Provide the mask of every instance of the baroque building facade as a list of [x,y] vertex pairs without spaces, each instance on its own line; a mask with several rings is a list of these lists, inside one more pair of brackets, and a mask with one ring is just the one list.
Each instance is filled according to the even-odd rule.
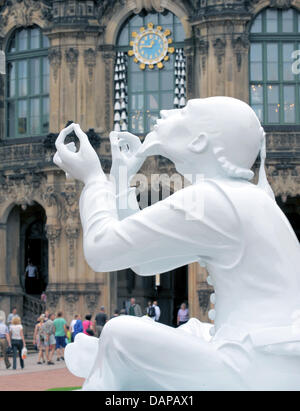
[[[82,235],[78,206],[81,184],[67,178],[51,161],[55,152],[54,142],[59,132],[70,120],[80,124],[99,154],[104,169],[108,174],[111,163],[109,135],[110,130],[130,131],[143,138],[153,125],[161,108],[183,107],[187,99],[220,95],[236,97],[251,104],[261,119],[267,134],[267,174],[278,201],[299,236],[300,180],[300,90],[296,51],[300,49],[300,0],[5,0],[0,2],[0,45],[6,56],[6,74],[1,75],[0,100],[0,307],[8,313],[14,305],[29,323],[38,310],[36,293],[46,290],[49,311],[63,310],[68,320],[76,313],[95,313],[103,304],[111,314],[133,295],[144,308],[148,299],[158,298],[162,311],[162,323],[175,324],[177,308],[183,300],[189,303],[191,315],[205,321],[213,302],[211,285],[207,283],[207,272],[195,263],[158,277],[140,278],[130,270],[110,273],[95,273],[85,263],[82,248]],[[168,45],[161,58],[150,55],[143,60],[145,49],[152,47],[145,36],[144,49],[138,57],[134,51],[135,38],[156,29],[155,34]],[[148,159],[142,170],[149,182],[154,172],[171,176],[174,171],[171,162],[159,157]],[[26,287],[24,273],[29,258],[38,267],[40,278],[37,291],[32,295]],[[163,183],[156,180],[158,189]]]

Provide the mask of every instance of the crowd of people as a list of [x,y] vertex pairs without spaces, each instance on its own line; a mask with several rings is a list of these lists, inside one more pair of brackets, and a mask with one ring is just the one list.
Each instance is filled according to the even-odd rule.
[[[78,333],[82,333],[99,338],[104,326],[108,320],[121,315],[130,315],[139,317],[146,315],[153,321],[159,321],[161,313],[157,300],[149,301],[144,314],[139,304],[138,305],[133,297],[124,304],[124,308],[120,310],[116,310],[111,318],[108,317],[103,305],[93,319],[92,314],[87,314],[83,320],[80,314],[76,314],[69,325],[65,319],[61,311],[55,314],[47,311],[38,318],[35,325],[33,336],[33,344],[38,353],[37,364],[55,365],[55,361],[64,361],[64,351],[67,344],[72,343]],[[25,365],[24,360],[26,357],[26,343],[20,317],[17,312],[17,308],[15,306],[8,316],[6,322],[4,313],[0,311],[0,350],[4,358],[6,368],[9,369],[11,365],[9,357],[12,355],[13,361],[13,369],[16,370],[17,366],[17,359],[19,356],[20,367],[23,369]],[[179,326],[187,322],[189,318],[189,310],[184,302],[178,311],[177,318],[177,325]]]

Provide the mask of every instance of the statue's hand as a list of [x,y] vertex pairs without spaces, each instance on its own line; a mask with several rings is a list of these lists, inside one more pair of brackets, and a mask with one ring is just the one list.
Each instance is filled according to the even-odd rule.
[[110,133],[110,138],[112,154],[112,165],[110,173],[111,177],[115,180],[118,192],[120,188],[119,185],[126,181],[129,186],[131,180],[141,167],[146,157],[136,157],[136,154],[140,148],[142,144],[138,137],[128,132],[114,132],[114,131]]
[[[87,135],[83,132],[78,124],[72,123],[71,125],[61,131],[55,143],[57,151],[53,159],[54,163],[63,170],[66,172],[67,177],[71,177],[79,180],[86,184],[94,178],[104,175],[99,158],[96,152],[89,142]],[[73,130],[81,142],[78,152],[74,152],[74,143],[64,144],[65,139]]]

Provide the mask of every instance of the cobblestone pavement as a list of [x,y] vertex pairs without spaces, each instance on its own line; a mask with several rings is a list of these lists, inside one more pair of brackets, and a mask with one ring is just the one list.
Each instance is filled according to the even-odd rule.
[[[6,370],[3,358],[0,359],[0,391],[44,391],[51,388],[68,387],[79,387],[83,385],[84,380],[71,374],[66,367],[64,361],[57,362],[55,356],[53,362],[56,364],[52,365],[43,364],[41,365],[37,364],[37,354],[31,354],[25,361],[25,367],[22,371],[18,360],[16,370],[10,369]],[[12,364],[12,359],[10,359],[10,360]]]

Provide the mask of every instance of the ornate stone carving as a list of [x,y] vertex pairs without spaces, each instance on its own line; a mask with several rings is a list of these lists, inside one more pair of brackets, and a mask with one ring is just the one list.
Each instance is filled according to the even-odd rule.
[[69,314],[73,316],[75,312],[76,304],[79,300],[79,294],[74,292],[75,293],[71,292],[65,295],[65,300],[67,303],[66,310]]
[[160,13],[164,12],[165,8],[161,6],[161,1],[159,0],[131,0],[130,3],[131,3],[129,6],[133,5],[134,7],[133,11],[135,14],[139,14],[143,9],[147,11],[147,12],[151,12],[156,11],[154,12]]
[[270,3],[270,7],[282,9],[286,9],[290,8],[292,4],[292,0],[271,0]]
[[226,41],[221,39],[222,38],[218,38],[213,42],[213,46],[215,50],[215,55],[217,59],[218,72],[221,73],[222,71],[223,62],[225,54]]
[[249,53],[248,52],[250,44],[249,39],[245,36],[247,35],[242,35],[232,40],[232,44],[233,50],[236,56],[236,60],[238,71],[239,72],[240,72],[242,64],[242,58],[243,54]]
[[65,50],[65,56],[66,62],[69,68],[70,78],[71,82],[73,82],[74,81],[77,65],[78,64],[79,52],[77,49],[73,48],[68,48],[70,49]]
[[86,296],[86,304],[90,314],[93,314],[98,305],[100,294],[101,293],[88,293]]
[[66,236],[68,240],[69,250],[69,263],[70,267],[73,267],[75,262],[75,241],[79,238],[80,232],[80,226],[75,224],[70,225],[66,226],[65,230]]
[[57,81],[57,79],[58,71],[61,65],[62,56],[61,51],[58,47],[54,47],[49,50],[48,56],[50,64],[53,69],[53,74],[55,82]]
[[29,0],[10,0],[6,2],[4,7],[1,11],[0,26],[0,33],[4,35],[8,26],[12,25],[16,27],[26,27],[30,26],[34,24],[39,20],[47,21],[51,21],[52,17],[51,7],[43,1]]
[[199,51],[200,55],[201,63],[201,67],[204,74],[206,69],[206,64],[208,55],[209,47],[209,42],[206,40],[203,39],[199,41],[198,46]]
[[55,265],[55,250],[58,244],[60,237],[61,233],[61,229],[59,226],[53,225],[47,225],[46,228],[46,234],[49,241],[51,256],[51,260],[53,268]]
[[58,304],[60,297],[60,295],[56,292],[48,292],[46,293],[47,297],[47,308],[52,311],[56,311],[55,310]]
[[25,210],[28,205],[32,205],[34,200],[33,200],[35,196],[40,197],[41,193],[39,189],[43,181],[47,179],[44,173],[34,172],[30,170],[23,171],[19,170],[15,170],[14,173],[8,174],[2,173],[1,177],[0,186],[0,197],[8,198],[16,204],[21,206]]
[[207,312],[209,308],[210,304],[210,296],[213,292],[213,290],[211,289],[207,289],[207,288],[205,289],[199,289],[198,292],[199,305],[202,311],[202,312],[204,316]]
[[89,79],[91,82],[93,75],[93,70],[96,65],[96,52],[94,49],[90,48],[84,51],[84,60],[85,64],[88,68]]

